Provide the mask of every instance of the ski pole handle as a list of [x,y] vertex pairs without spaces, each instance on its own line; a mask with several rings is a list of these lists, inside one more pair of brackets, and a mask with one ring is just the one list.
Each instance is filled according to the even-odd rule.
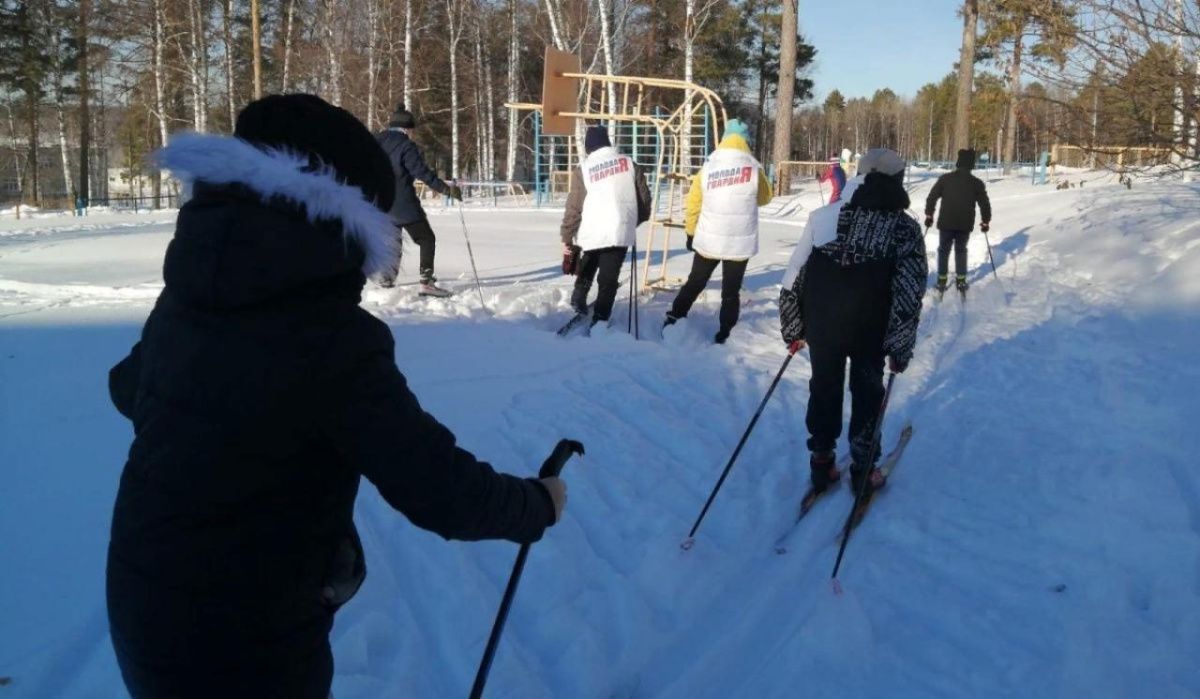
[[538,478],[558,477],[570,457],[575,454],[582,456],[585,452],[582,443],[575,440],[561,439],[543,464],[538,474]]

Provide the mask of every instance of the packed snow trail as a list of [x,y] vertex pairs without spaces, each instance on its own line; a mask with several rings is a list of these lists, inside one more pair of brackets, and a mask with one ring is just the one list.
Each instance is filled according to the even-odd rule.
[[[989,183],[996,215],[991,239],[1000,281],[993,278],[981,235],[972,236],[969,299],[927,300],[916,357],[897,383],[884,432],[888,444],[907,420],[919,426],[902,470],[854,536],[840,575],[845,595],[831,595],[828,577],[851,498],[846,487],[820,502],[777,556],[771,545],[792,520],[808,480],[804,422],[808,361],[797,355],[687,554],[677,548],[786,352],[778,333],[777,285],[815,190],[767,211],[797,211],[791,219],[764,222],[762,250],[748,268],[741,321],[725,347],[711,345],[719,294],[715,281],[686,320],[658,341],[657,328],[673,294],[643,299],[641,343],[624,334],[626,285],[619,292],[611,329],[565,339],[553,333],[569,316],[570,279],[559,274],[556,212],[466,211],[490,318],[480,307],[455,211],[434,213],[441,279],[459,294],[452,299],[418,299],[415,285],[368,290],[363,304],[393,325],[399,364],[426,408],[453,428],[464,445],[505,469],[531,475],[560,436],[582,440],[589,453],[566,474],[572,490],[565,518],[533,549],[489,681],[487,697],[952,697],[1200,697],[1200,476],[1196,469],[1200,379],[1200,199],[1196,188],[1166,182],[1055,191],[1011,179]],[[0,465],[10,486],[1,498],[0,676],[13,677],[5,697],[122,697],[106,632],[102,579],[108,519],[131,430],[107,403],[106,371],[133,344],[155,295],[169,228],[116,227],[104,230],[25,233],[19,244],[0,245]],[[447,543],[412,526],[365,486],[356,509],[370,573],[360,594],[339,615],[333,636],[338,699],[466,696],[517,548],[505,543]],[[913,210],[920,213],[930,178],[916,180]],[[679,253],[671,272],[683,276],[689,257]],[[416,278],[410,258],[399,281]]]

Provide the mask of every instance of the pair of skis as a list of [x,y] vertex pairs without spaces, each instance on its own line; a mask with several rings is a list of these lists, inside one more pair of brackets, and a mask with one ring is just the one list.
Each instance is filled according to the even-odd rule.
[[[815,491],[811,486],[802,498],[797,515],[793,523],[783,535],[778,538],[775,544],[775,552],[781,555],[787,553],[790,542],[799,528],[799,524],[823,496],[837,489],[837,482],[822,491]],[[913,427],[910,422],[903,428],[896,444],[879,465],[880,470],[885,478],[889,477],[899,462],[912,436]],[[865,517],[875,494],[874,491],[859,500],[840,535],[840,540],[845,541]],[[837,462],[839,471],[845,472],[850,464],[850,456],[845,456]]]

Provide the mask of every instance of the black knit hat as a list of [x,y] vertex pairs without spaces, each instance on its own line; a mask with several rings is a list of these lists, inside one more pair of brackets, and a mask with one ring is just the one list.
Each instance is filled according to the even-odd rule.
[[414,115],[406,109],[405,103],[401,101],[392,115],[389,124],[389,128],[394,128],[411,129],[415,128],[416,124]]
[[976,161],[976,151],[973,149],[959,149],[957,156],[956,167],[970,169],[974,168]]
[[384,211],[390,210],[395,196],[394,174],[388,158],[371,133],[349,112],[308,94],[290,94],[264,97],[247,105],[237,117],[234,135],[253,144],[286,149],[296,153],[308,155],[313,169],[324,165],[331,166],[343,182],[360,188],[366,197]]
[[588,128],[585,134],[585,152],[589,154],[601,148],[610,147],[611,143],[609,138],[607,129],[603,126],[595,125]]

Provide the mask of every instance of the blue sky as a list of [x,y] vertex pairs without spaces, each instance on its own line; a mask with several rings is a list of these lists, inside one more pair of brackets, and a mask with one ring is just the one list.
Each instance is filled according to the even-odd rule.
[[953,68],[958,56],[962,33],[962,21],[957,12],[962,0],[799,0],[799,21],[801,32],[818,50],[815,68],[811,71],[816,101],[821,101],[833,89],[838,89],[848,97],[869,97],[878,89],[886,87],[901,95],[913,96],[922,85],[939,80]]

